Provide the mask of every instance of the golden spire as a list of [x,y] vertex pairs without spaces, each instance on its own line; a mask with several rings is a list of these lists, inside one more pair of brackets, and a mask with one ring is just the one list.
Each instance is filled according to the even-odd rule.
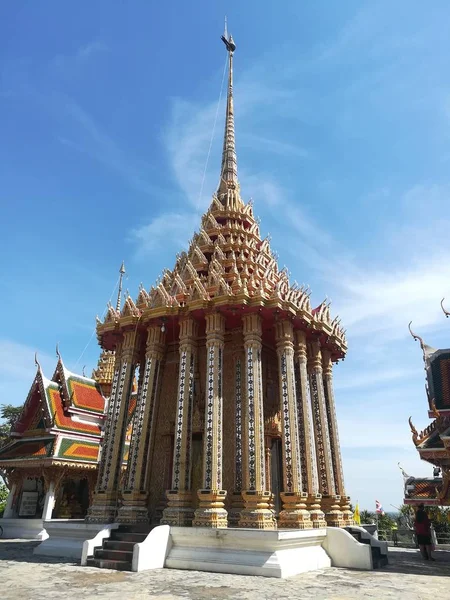
[[223,204],[229,204],[229,190],[234,190],[238,187],[237,170],[237,161],[235,145],[234,111],[233,98],[233,56],[236,46],[231,35],[228,36],[226,20],[225,21],[225,31],[221,38],[224,43],[229,55],[229,69],[225,127],[220,180],[217,195]]
[[125,268],[124,261],[123,261],[120,268],[119,273],[120,273],[119,284],[118,294],[116,306],[116,311],[120,313],[121,299],[123,278],[123,275],[126,273]]

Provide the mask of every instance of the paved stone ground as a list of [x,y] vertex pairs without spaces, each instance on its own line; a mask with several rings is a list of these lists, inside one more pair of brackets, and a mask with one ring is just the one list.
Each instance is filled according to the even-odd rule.
[[14,540],[0,540],[0,599],[5,600],[99,599],[120,600],[220,600],[225,599],[248,600],[310,600],[390,599],[399,600],[444,600],[449,597],[450,581],[450,552],[436,552],[436,563],[423,561],[416,550],[390,549],[390,565],[380,570],[368,572],[331,568],[304,574],[284,580],[249,576],[225,575],[166,569],[136,573],[127,573],[83,567],[56,559],[47,559],[33,556],[32,552],[37,543]]

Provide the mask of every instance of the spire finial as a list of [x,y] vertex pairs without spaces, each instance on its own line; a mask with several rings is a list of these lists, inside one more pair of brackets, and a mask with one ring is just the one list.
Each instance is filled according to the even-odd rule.
[[123,277],[126,272],[124,262],[123,260],[119,272],[120,273],[119,284],[118,294],[117,298],[116,309],[117,312],[120,312],[121,300],[122,289],[123,281]]
[[235,146],[234,112],[233,93],[233,56],[236,46],[231,35],[228,35],[226,18],[225,21],[225,31],[221,38],[224,43],[229,55],[229,69],[225,127],[220,180],[217,195],[223,204],[227,204],[228,191],[238,188],[237,169],[237,160]]

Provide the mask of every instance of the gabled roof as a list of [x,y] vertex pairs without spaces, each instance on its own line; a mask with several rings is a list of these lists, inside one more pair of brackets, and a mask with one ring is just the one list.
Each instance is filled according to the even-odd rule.
[[440,504],[442,501],[441,497],[443,481],[441,477],[437,478],[419,478],[409,477],[405,482],[405,504],[417,504],[422,503],[430,505]]
[[99,392],[94,381],[71,373],[64,368],[60,360],[52,380],[47,379],[43,374],[41,367],[38,365],[37,371],[23,408],[22,413],[11,433],[12,437],[31,437],[45,435],[56,430],[66,431],[70,433],[100,437],[100,426],[93,422],[83,422],[73,417],[70,410],[73,406],[88,414],[98,418],[101,406],[101,414],[103,410],[104,400]]
[[50,436],[43,439],[27,439],[13,440],[0,449],[0,463],[7,460],[28,459],[40,459],[52,456],[55,438]]
[[79,410],[91,412],[98,414],[103,414],[105,401],[95,380],[72,373],[65,366],[61,358],[59,358],[55,372],[52,380],[59,383],[61,396],[66,405]]

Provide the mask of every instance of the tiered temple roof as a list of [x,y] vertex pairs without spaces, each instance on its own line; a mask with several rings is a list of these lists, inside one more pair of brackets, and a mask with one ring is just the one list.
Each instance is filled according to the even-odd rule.
[[100,427],[103,416],[105,400],[95,380],[74,374],[67,370],[60,356],[52,379],[46,379],[38,362],[36,374],[23,408],[20,418],[12,430],[10,442],[0,449],[0,463],[3,467],[14,466],[19,462],[22,466],[24,461],[35,463],[53,464],[58,463],[80,463],[96,465],[101,431]]
[[233,316],[238,324],[243,313],[259,310],[263,319],[273,313],[279,318],[294,318],[294,328],[307,329],[313,333],[321,333],[335,361],[345,356],[347,345],[345,334],[338,317],[332,318],[330,314],[330,303],[324,301],[314,309],[310,302],[310,289],[291,281],[287,268],[279,268],[276,255],[270,247],[270,237],[261,238],[258,220],[254,217],[252,201],[246,204],[242,201],[237,174],[237,161],[235,147],[233,92],[233,62],[234,40],[226,39],[230,59],[225,130],[220,181],[211,203],[201,220],[200,228],[190,241],[188,250],[177,255],[174,268],[164,270],[154,286],[148,292],[142,286],[135,301],[128,294],[122,310],[109,304],[104,322],[97,320],[97,332],[100,345],[106,350],[115,350],[118,330],[160,317],[162,321],[188,313],[200,313],[206,310],[219,309],[227,318],[227,328],[232,326]]
[[[426,374],[426,391],[428,402],[428,416],[432,419],[431,423],[420,432],[415,427],[410,417],[409,422],[413,442],[422,460],[428,461],[442,471],[443,477],[438,477],[431,479],[417,479],[410,477],[405,483],[405,502],[411,504],[424,501],[429,504],[450,504],[449,487],[450,483],[450,349],[436,349],[426,344],[423,339],[412,331],[410,322],[409,330],[414,339],[419,342],[423,353],[424,367]],[[445,310],[441,301],[444,314],[448,317],[450,313]]]

